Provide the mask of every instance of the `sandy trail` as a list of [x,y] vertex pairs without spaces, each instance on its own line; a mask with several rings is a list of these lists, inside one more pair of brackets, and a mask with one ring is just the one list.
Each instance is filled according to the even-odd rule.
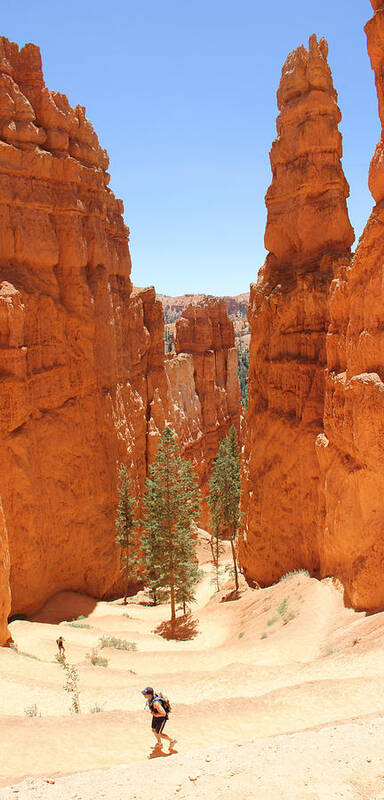
[[[127,769],[120,766],[132,763],[132,775],[140,773],[140,764],[163,773],[187,770],[196,759],[203,764],[207,790],[225,795],[225,784],[218,773],[213,785],[205,754],[223,749],[222,759],[238,762],[237,745],[251,748],[254,759],[260,760],[271,742],[272,752],[287,752],[294,733],[303,759],[311,760],[303,744],[317,738],[327,742],[329,726],[337,724],[337,740],[341,749],[344,735],[361,737],[361,727],[349,721],[360,718],[365,731],[374,724],[383,729],[380,717],[384,712],[384,613],[367,618],[343,607],[342,591],[330,581],[317,582],[300,573],[268,589],[257,591],[242,586],[240,600],[220,602],[228,590],[214,594],[212,571],[201,548],[204,575],[193,611],[200,631],[192,641],[166,641],[152,631],[168,614],[168,606],[153,607],[140,604],[143,593],[128,602],[98,603],[68,592],[53,598],[33,622],[15,621],[10,626],[20,652],[0,649],[0,730],[1,750],[0,785],[5,786],[31,776],[19,791],[35,797],[76,797],[76,789],[67,794],[70,779],[83,787],[77,797],[88,798],[84,776],[56,779],[58,775],[112,767],[123,772],[115,780],[127,783]],[[152,759],[154,739],[140,690],[148,684],[167,692],[174,708],[167,729],[176,740],[171,758]],[[77,666],[80,678],[81,715],[69,714],[70,697],[63,691],[63,670],[54,660],[56,637],[63,634],[69,660]],[[102,649],[109,660],[108,668],[90,665],[87,655],[105,633],[136,643],[136,652]],[[255,789],[245,759],[237,782],[242,792]],[[358,793],[360,784],[349,794],[319,794],[318,787],[302,797],[377,797]],[[280,777],[280,792],[296,789],[291,765],[291,779]],[[28,718],[24,711],[35,703],[42,717]],[[105,797],[136,797],[117,787]],[[55,775],[56,784],[47,784],[36,776]],[[0,797],[14,797],[19,792],[3,788]],[[97,773],[101,792],[91,797],[103,797],[103,773]],[[87,617],[71,624],[67,622],[85,611]],[[141,782],[136,788],[141,798],[147,796]],[[343,784],[346,770],[333,778]],[[103,709],[102,713],[89,713],[95,705]],[[194,781],[189,781],[187,791],[195,791]],[[161,796],[189,797],[177,792]],[[289,765],[278,767],[282,777]],[[261,791],[269,786],[262,777]],[[381,778],[371,768],[375,782]],[[349,764],[349,752],[341,763]],[[317,773],[313,763],[311,782]],[[244,793],[236,797],[255,797]]]

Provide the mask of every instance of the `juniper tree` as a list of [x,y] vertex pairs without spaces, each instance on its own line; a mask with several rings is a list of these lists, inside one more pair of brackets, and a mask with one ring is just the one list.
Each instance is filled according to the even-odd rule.
[[199,492],[191,464],[180,456],[175,435],[170,426],[165,426],[153,464],[149,467],[149,477],[146,482],[144,526],[145,534],[142,538],[142,547],[144,554],[148,582],[153,592],[169,591],[171,610],[171,626],[174,627],[176,618],[176,601],[190,602],[193,597],[193,588],[199,579],[199,574],[195,549],[195,540],[192,529],[192,523],[199,517]]
[[210,507],[212,527],[219,547],[219,539],[228,536],[231,544],[236,592],[239,588],[235,548],[235,544],[240,520],[240,455],[236,430],[232,424],[229,435],[221,441],[217,455],[213,465],[208,502]]
[[123,575],[124,585],[124,604],[126,604],[128,591],[129,581],[139,578],[139,559],[136,551],[135,542],[133,534],[136,526],[135,515],[135,504],[130,492],[130,482],[127,468],[124,464],[120,464],[119,471],[118,485],[119,501],[117,508],[117,516],[115,522],[117,533],[115,541],[120,547],[120,553],[121,571]]

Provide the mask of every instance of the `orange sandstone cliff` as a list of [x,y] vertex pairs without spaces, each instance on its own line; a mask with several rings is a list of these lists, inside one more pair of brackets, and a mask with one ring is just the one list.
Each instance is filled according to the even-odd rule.
[[[164,360],[164,323],[162,306],[153,288],[132,291],[128,233],[122,217],[123,207],[108,187],[108,158],[81,106],[72,109],[66,97],[45,88],[39,48],[30,44],[22,48],[0,37],[0,645],[10,637],[6,627],[7,614],[30,614],[56,592],[69,589],[101,597],[121,592],[119,551],[114,543],[117,469],[120,460],[128,465],[135,494],[140,499],[149,462],[153,457],[163,424],[169,420],[178,430],[182,450],[188,455],[196,439],[199,457],[213,458],[220,434],[240,415],[232,409],[236,392],[237,369],[230,351],[233,343],[225,327],[229,322],[220,304],[210,307],[208,324],[203,317],[204,337],[210,328],[223,328],[222,353],[217,338],[207,340],[204,373],[196,386],[193,356],[180,354],[173,363]],[[208,409],[210,395],[215,406],[210,417]],[[198,325],[193,335],[199,339]]]
[[[128,464],[137,493],[143,488],[147,460],[148,416],[162,352],[162,311],[153,289],[131,297],[128,231],[122,219],[122,204],[108,188],[108,156],[102,149],[82,107],[71,108],[65,96],[50,91],[44,86],[39,49],[33,45],[22,47],[0,39],[0,489],[4,520],[0,550],[1,594],[9,560],[12,613],[28,613],[38,608],[55,591],[71,589],[103,597],[119,583],[119,549],[113,544],[117,462],[122,459]],[[6,591],[0,605],[8,604]],[[5,528],[8,532],[9,551],[6,545]]]
[[[371,163],[369,175],[369,186],[376,203],[360,240],[350,268],[339,271],[331,285],[330,302],[330,324],[327,345],[328,374],[326,388],[324,423],[324,434],[319,436],[317,444],[322,473],[322,500],[325,516],[321,549],[324,574],[337,574],[344,584],[347,600],[356,608],[375,610],[384,608],[384,509],[383,505],[384,485],[384,296],[383,273],[384,249],[384,128]],[[384,127],[384,2],[373,0],[375,13],[366,26],[368,50],[375,76],[381,122]]]
[[248,316],[251,328],[248,417],[245,451],[246,464],[243,481],[244,532],[239,543],[239,558],[246,577],[270,584],[290,569],[305,567],[316,575],[320,568],[319,541],[319,465],[315,450],[315,438],[323,426],[327,330],[329,318],[328,297],[330,283],[337,265],[348,261],[354,236],[347,214],[346,200],[349,190],[341,165],[342,145],[338,124],[341,117],[327,59],[327,42],[311,36],[308,51],[302,46],[290,54],[285,62],[277,95],[278,103],[277,136],[270,153],[273,180],[265,198],[268,211],[265,239],[268,255],[257,284],[252,284]]

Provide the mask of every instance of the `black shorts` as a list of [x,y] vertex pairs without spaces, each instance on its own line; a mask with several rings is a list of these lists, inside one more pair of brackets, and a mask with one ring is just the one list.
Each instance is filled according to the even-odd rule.
[[165,724],[168,719],[168,716],[162,717],[158,717],[152,716],[152,730],[153,730],[159,734],[163,731]]

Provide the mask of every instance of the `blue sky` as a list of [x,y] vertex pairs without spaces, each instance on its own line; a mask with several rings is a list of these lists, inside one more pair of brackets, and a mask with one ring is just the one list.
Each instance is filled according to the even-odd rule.
[[234,294],[247,291],[264,260],[265,192],[270,182],[269,150],[275,134],[276,94],[282,66],[289,51],[306,42],[312,32],[329,39],[329,59],[343,117],[344,170],[351,187],[350,218],[358,237],[374,204],[367,187],[368,168],[379,134],[377,100],[362,27],[373,12],[369,0],[324,0],[320,3],[297,0],[168,0],[70,0],[64,3],[39,0],[11,0],[2,7],[0,33],[21,45],[30,40],[41,47],[46,86],[65,93],[73,105],[84,104],[102,145],[110,152],[111,189],[124,200],[126,221],[131,230],[132,279],[139,286],[154,284],[159,292],[175,295],[187,292]]

